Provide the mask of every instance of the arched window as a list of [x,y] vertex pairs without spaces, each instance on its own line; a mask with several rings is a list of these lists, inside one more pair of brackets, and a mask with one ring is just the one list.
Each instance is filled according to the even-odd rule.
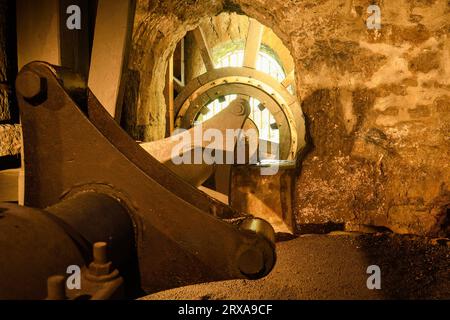
[[[268,74],[275,78],[277,81],[282,82],[286,77],[285,73],[282,66],[280,64],[274,57],[267,53],[261,50],[258,54],[256,69],[260,71]],[[218,63],[216,64],[216,68],[233,67],[242,67],[244,59],[244,50],[235,50],[237,51],[230,52],[220,58]]]
[[[251,97],[249,102],[251,108],[250,119],[254,121],[259,130],[260,135],[260,139],[269,141],[278,144],[280,140],[279,131],[274,118],[268,109],[264,108],[260,108],[260,101]],[[268,74],[280,82],[281,82],[287,77],[282,67],[274,57],[262,51],[259,51],[256,68],[260,71]],[[196,124],[201,123],[213,117],[228,106],[230,102],[236,99],[237,95],[229,95],[220,99],[216,99],[205,107],[197,118]],[[235,50],[237,51],[230,52],[221,57],[216,65],[216,68],[234,67],[242,67],[244,59],[244,50]]]

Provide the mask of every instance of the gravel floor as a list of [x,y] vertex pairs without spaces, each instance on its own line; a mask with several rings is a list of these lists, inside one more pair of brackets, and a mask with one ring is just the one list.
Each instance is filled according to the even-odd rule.
[[[281,299],[285,300],[344,299],[450,299],[450,248],[445,240],[437,242],[422,238],[387,234],[366,235],[343,233],[334,233],[329,235],[308,235],[277,244],[278,261],[276,267],[268,277],[257,281],[238,280],[196,285],[162,292],[143,298],[147,300],[195,300],[199,299],[228,300],[254,300]],[[378,265],[381,269],[381,290],[368,290],[367,285],[367,268],[371,265]]]

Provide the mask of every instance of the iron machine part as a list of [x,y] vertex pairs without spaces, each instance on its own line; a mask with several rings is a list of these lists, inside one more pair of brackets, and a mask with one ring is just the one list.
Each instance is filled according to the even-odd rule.
[[[105,299],[115,296],[116,290],[107,295],[100,293],[107,286],[126,280],[125,286],[119,286],[127,296],[135,296],[138,291],[137,264],[134,237],[133,224],[127,211],[118,200],[100,193],[85,192],[63,201],[45,210],[40,210],[8,204],[1,204],[0,209],[3,213],[0,223],[0,250],[7,259],[7,263],[2,264],[0,275],[0,299],[42,299],[47,298],[52,300],[77,299],[88,296],[92,297],[102,295]],[[65,290],[66,273],[73,267],[83,269],[83,282],[80,290]],[[100,249],[96,249],[102,240],[108,241]],[[106,254],[107,246],[110,254]],[[94,261],[87,269],[90,261]],[[121,270],[120,276],[116,268]],[[96,267],[103,263],[101,268]],[[46,285],[48,277],[48,290]],[[99,286],[93,286],[96,282]]]
[[[16,81],[17,95],[22,119],[25,172],[25,206],[39,209],[41,214],[31,213],[23,218],[24,228],[30,234],[39,230],[43,253],[38,264],[43,266],[35,279],[45,284],[49,276],[63,273],[69,263],[90,263],[89,249],[98,242],[109,243],[111,260],[131,288],[136,281],[139,288],[148,293],[197,283],[233,279],[257,279],[265,276],[273,269],[276,259],[273,228],[264,220],[241,215],[226,205],[211,198],[183,180],[151,156],[126,134],[106,112],[88,89],[84,89],[85,98],[80,98],[81,87],[73,91],[64,89],[65,77],[58,69],[42,62],[33,62],[22,69]],[[0,282],[13,273],[16,279],[28,279],[26,274],[33,265],[28,259],[34,256],[32,239],[15,231],[14,219],[0,219],[0,227],[6,236],[0,238],[0,246],[5,248],[2,254],[7,254],[16,242],[29,243],[18,250],[10,265],[21,266],[13,271],[0,270]],[[27,292],[20,292],[22,299],[34,299],[43,289],[37,285]],[[15,299],[17,295],[11,295],[1,286],[0,296]],[[6,207],[8,213],[35,209]],[[55,249],[54,236],[56,232],[61,239],[59,249]],[[64,247],[68,248],[65,256],[51,253]],[[49,287],[61,282],[59,278],[49,280]],[[234,224],[217,217],[233,218]],[[76,92],[77,100],[71,97],[71,92]],[[136,270],[132,267],[136,259]]]

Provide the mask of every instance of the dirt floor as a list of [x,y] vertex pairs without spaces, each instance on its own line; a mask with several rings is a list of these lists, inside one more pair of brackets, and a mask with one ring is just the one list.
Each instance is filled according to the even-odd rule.
[[[326,235],[307,235],[288,241],[277,243],[278,260],[276,267],[268,277],[257,281],[239,280],[197,285],[166,291],[146,297],[147,300],[196,300],[200,299],[223,300],[273,300],[356,299],[450,299],[450,249],[448,240],[439,241],[409,236],[401,236],[390,234],[382,234],[366,235],[339,232]],[[378,265],[381,269],[381,290],[368,290],[367,285],[367,268],[372,265]]]

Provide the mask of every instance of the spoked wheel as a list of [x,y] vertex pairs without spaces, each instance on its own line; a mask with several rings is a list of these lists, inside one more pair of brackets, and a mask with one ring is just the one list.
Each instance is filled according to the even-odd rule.
[[203,31],[200,27],[193,31],[196,42],[200,50],[203,62],[206,68],[206,72],[188,83],[185,87],[182,87],[174,102],[175,127],[179,128],[188,129],[194,126],[199,114],[205,113],[205,108],[213,101],[231,95],[237,95],[248,99],[253,98],[260,102],[258,107],[261,111],[267,108],[276,122],[269,124],[273,130],[279,130],[280,141],[279,148],[279,160],[295,160],[299,150],[305,145],[305,125],[302,111],[297,97],[289,92],[288,87],[294,83],[294,71],[290,72],[283,81],[279,81],[266,73],[256,70],[257,60],[262,41],[264,26],[254,19],[250,19],[249,29],[244,51],[243,66],[237,67],[215,68],[210,48]]

